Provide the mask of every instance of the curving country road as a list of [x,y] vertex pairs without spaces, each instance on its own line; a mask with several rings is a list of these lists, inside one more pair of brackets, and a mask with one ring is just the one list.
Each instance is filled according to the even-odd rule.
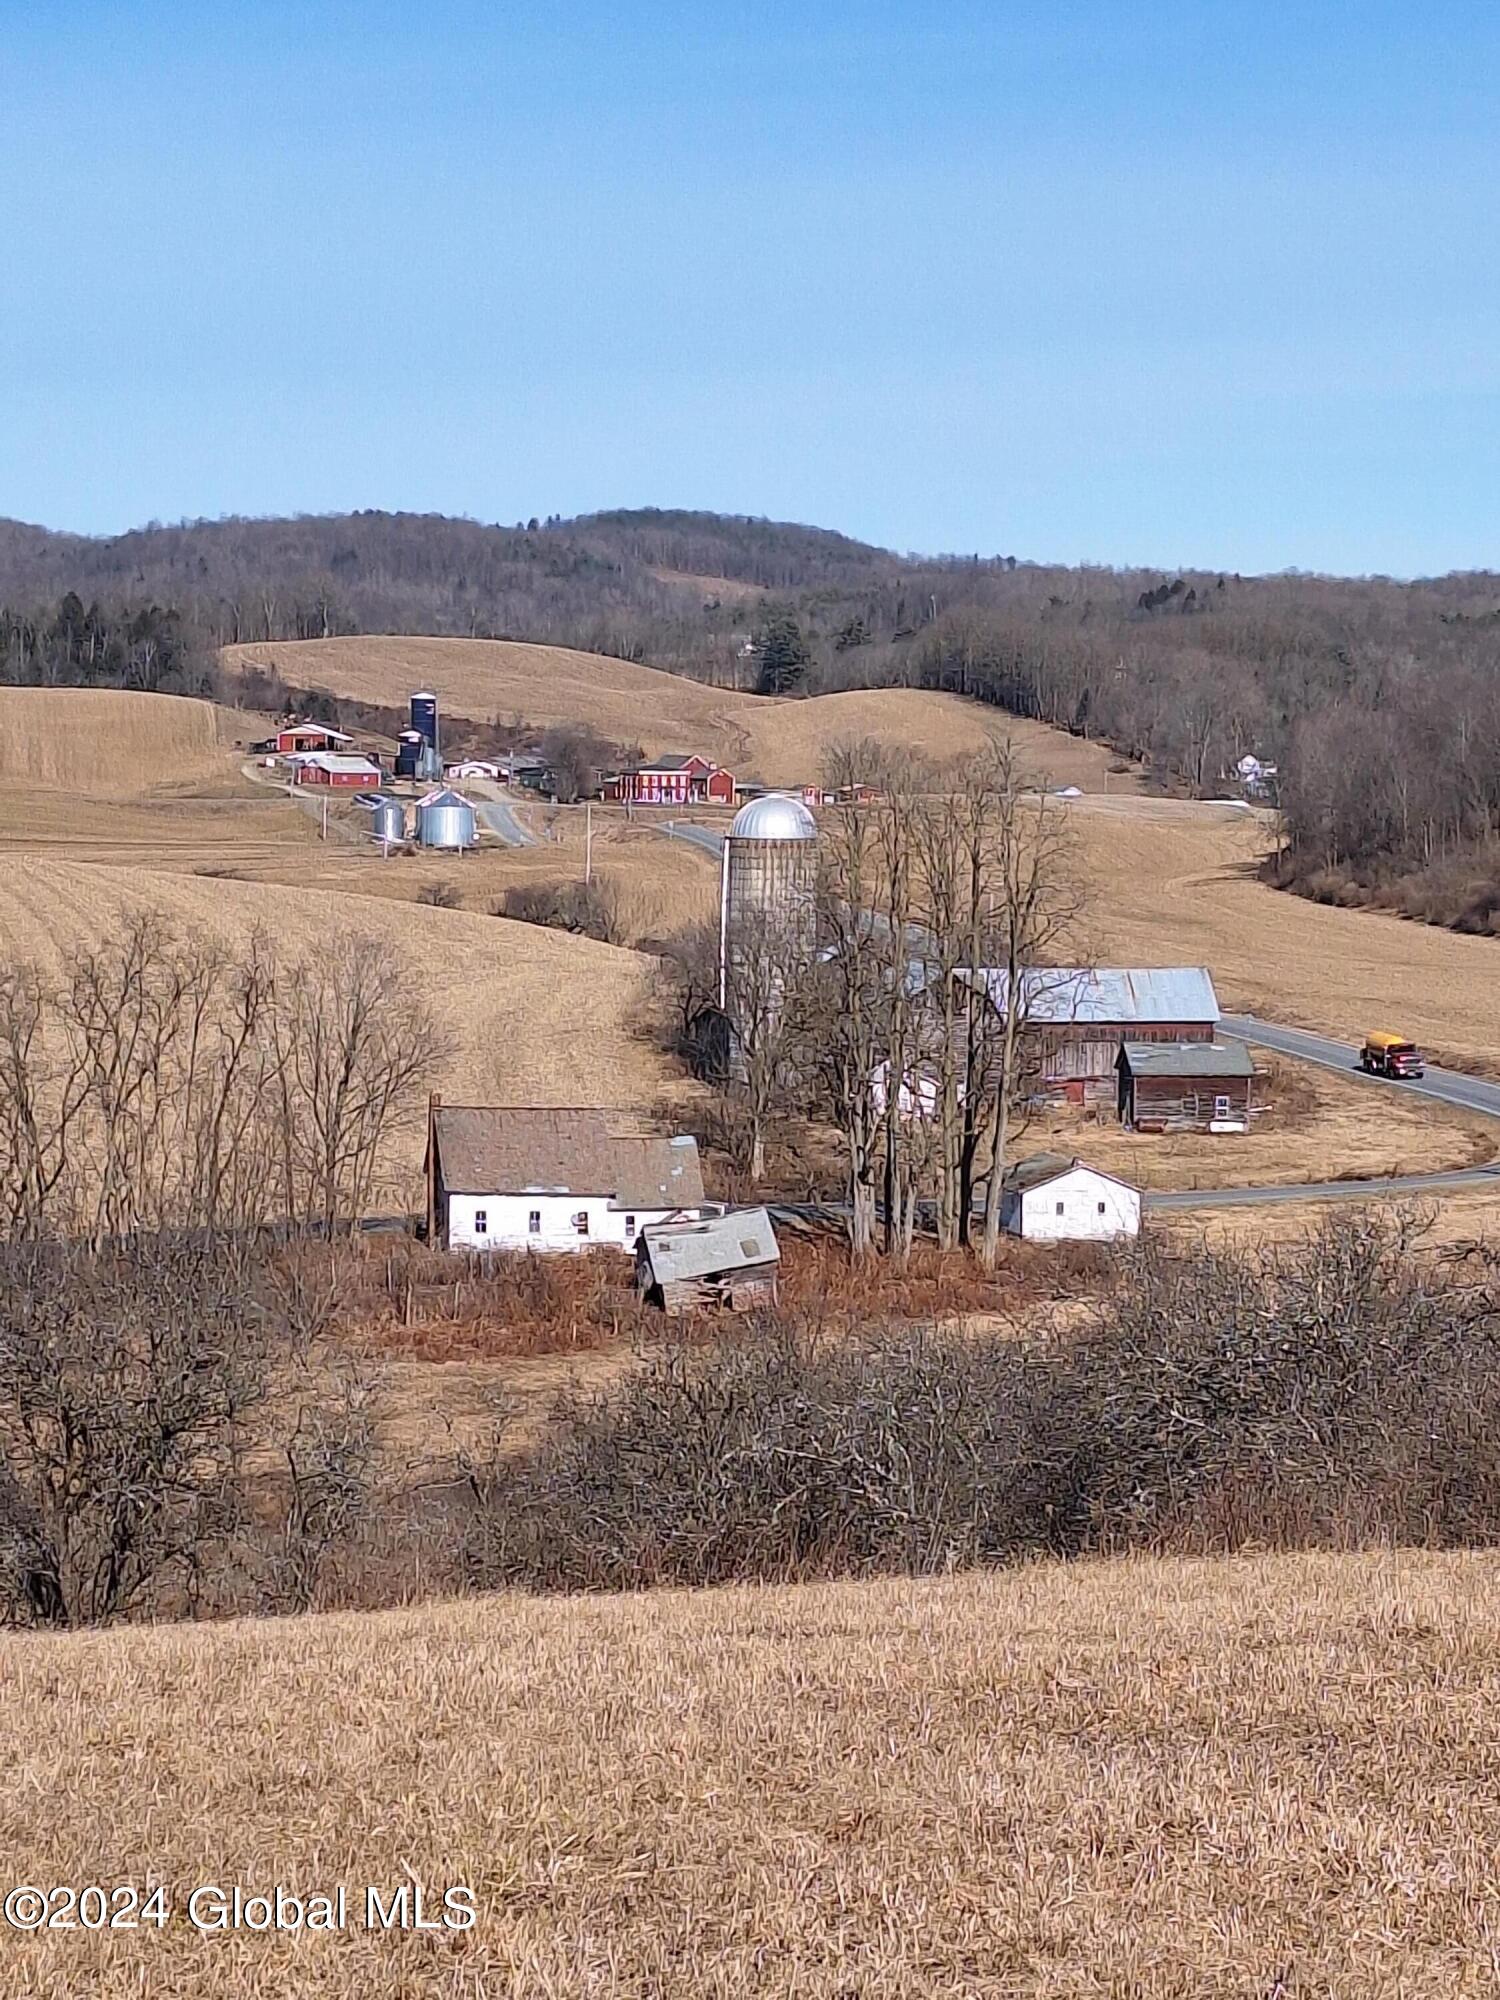
[[482,826],[509,847],[522,847],[537,844],[536,837],[517,817],[509,801],[499,790],[482,781],[471,781],[469,788],[472,795],[476,817]]
[[[1373,1089],[1412,1092],[1472,1112],[1500,1119],[1500,1083],[1437,1067],[1429,1067],[1422,1079],[1399,1081],[1367,1075],[1359,1066],[1359,1046],[1310,1032],[1263,1022],[1253,1015],[1225,1015],[1218,1026],[1221,1035],[1341,1073]],[[1313,1200],[1374,1199],[1408,1196],[1413,1198],[1488,1185],[1500,1186],[1500,1164],[1433,1173],[1366,1179],[1143,1193],[1143,1206],[1160,1212],[1244,1206],[1269,1206]],[[724,838],[711,829],[683,821],[660,822],[658,830],[718,858]]]

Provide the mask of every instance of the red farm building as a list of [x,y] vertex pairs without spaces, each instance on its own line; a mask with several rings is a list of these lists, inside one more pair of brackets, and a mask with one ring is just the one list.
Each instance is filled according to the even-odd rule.
[[348,755],[325,752],[299,755],[294,768],[294,781],[301,786],[324,786],[342,789],[370,789],[378,786],[381,779],[380,766],[371,759],[360,755]]
[[699,755],[662,757],[609,780],[608,796],[628,803],[677,805],[716,804],[732,805],[736,793],[733,774]]
[[270,738],[253,746],[259,753],[287,755],[300,752],[336,752],[353,741],[349,735],[326,725],[309,722],[290,722],[281,726]]

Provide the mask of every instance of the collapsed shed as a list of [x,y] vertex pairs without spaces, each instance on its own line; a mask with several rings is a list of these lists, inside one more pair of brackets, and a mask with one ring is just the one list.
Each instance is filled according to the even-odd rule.
[[670,1316],[717,1307],[740,1311],[777,1301],[780,1251],[766,1208],[739,1209],[706,1220],[652,1223],[641,1230],[636,1249],[637,1289],[647,1301],[662,1308]]

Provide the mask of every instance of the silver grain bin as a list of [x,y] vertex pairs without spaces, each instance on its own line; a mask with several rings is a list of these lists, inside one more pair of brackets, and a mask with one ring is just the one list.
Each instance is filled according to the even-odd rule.
[[430,744],[423,741],[419,749],[416,761],[415,776],[419,782],[440,784],[444,774],[440,753]]
[[438,745],[438,711],[436,694],[429,690],[423,690],[412,695],[410,699],[410,727],[423,737],[426,743],[436,749]]
[[378,842],[396,845],[404,843],[406,836],[406,820],[405,809],[401,800],[380,794],[371,808],[371,837]]
[[476,823],[473,807],[454,790],[445,789],[433,794],[419,805],[417,815],[417,836],[421,847],[463,852],[476,846]]

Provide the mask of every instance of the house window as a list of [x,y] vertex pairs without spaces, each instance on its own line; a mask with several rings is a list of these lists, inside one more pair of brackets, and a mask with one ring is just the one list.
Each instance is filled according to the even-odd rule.
[[587,1211],[578,1211],[572,1221],[576,1232],[580,1237],[587,1237],[589,1233],[589,1219]]
[[1106,1203],[1102,1200],[1097,1203],[1097,1213],[1102,1216],[1106,1213]]
[[487,1234],[487,1210],[480,1208],[475,1210],[474,1219],[475,1233],[481,1236]]
[[1060,1200],[1055,1203],[1055,1212],[1057,1216],[1063,1216],[1065,1212],[1065,1202]]
[[1214,1120],[1227,1120],[1230,1116],[1230,1099],[1228,1095],[1217,1095],[1214,1100]]
[[637,1233],[636,1224],[636,1218],[634,1214],[627,1214],[625,1218],[625,1231],[627,1239],[633,1242]]
[[542,1219],[542,1213],[538,1210],[530,1210],[528,1220],[528,1234],[537,1235],[541,1233]]

